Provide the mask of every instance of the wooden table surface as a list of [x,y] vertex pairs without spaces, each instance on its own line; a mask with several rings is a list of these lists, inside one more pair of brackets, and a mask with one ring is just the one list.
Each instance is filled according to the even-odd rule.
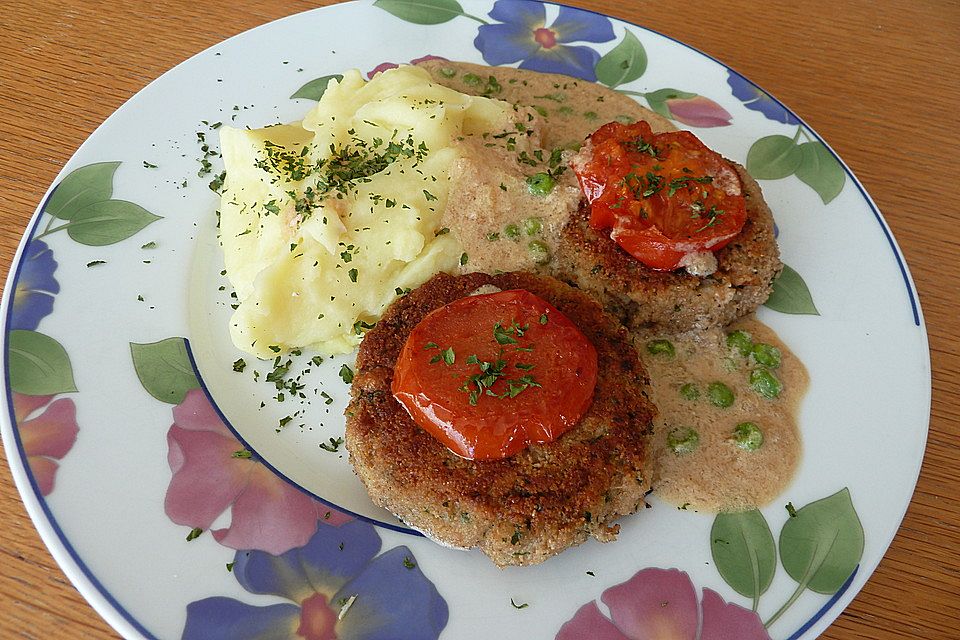
[[[570,0],[576,4],[644,25],[683,41],[729,64],[784,101],[818,131],[850,165],[881,209],[900,244],[919,291],[931,347],[933,388],[929,443],[916,492],[899,534],[865,588],[822,637],[829,638],[960,638],[960,320],[957,269],[960,264],[960,206],[957,194],[960,148],[960,3],[948,2],[841,0],[797,2],[741,0],[709,4],[680,1]],[[4,0],[0,10],[0,276],[5,278],[20,238],[42,195],[79,144],[124,101],[173,65],[223,39],[270,20],[326,4],[291,0],[253,0],[243,3],[201,3],[183,0],[139,2],[64,0]],[[41,542],[22,505],[4,457],[0,479],[0,638],[113,638],[117,636],[72,587]]]

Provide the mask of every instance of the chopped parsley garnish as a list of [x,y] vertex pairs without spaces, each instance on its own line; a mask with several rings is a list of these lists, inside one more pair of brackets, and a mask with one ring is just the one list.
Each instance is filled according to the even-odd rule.
[[[465,364],[477,366],[480,371],[469,376],[459,390],[469,394],[469,402],[471,406],[476,406],[481,396],[488,396],[501,399],[514,398],[527,389],[541,386],[530,373],[526,373],[516,378],[508,378],[507,361],[503,358],[505,349],[501,348],[496,359],[492,361],[483,361],[475,354],[468,356],[465,360]],[[494,325],[494,339],[501,345],[518,345],[517,339],[512,336],[522,337],[530,325],[520,325],[515,320],[510,327],[505,328],[499,322]],[[525,372],[534,369],[533,364],[517,363],[513,366]],[[493,390],[494,385],[501,379],[507,387],[499,393]],[[532,346],[525,347],[515,346],[513,352],[532,351]]]
[[720,217],[726,212],[722,209],[718,209],[715,205],[710,207],[709,211],[704,212],[705,205],[700,199],[690,205],[692,219],[707,219],[706,223],[701,227],[695,230],[693,233],[699,233],[720,223]]
[[357,320],[353,326],[353,331],[355,335],[363,335],[367,331],[373,328],[376,323],[369,323],[362,320]]
[[525,603],[517,604],[512,597],[510,600],[511,605],[516,609],[520,610],[528,607],[530,603]]
[[671,179],[668,185],[668,197],[672,197],[677,191],[683,188],[692,188],[694,187],[693,183],[707,184],[712,183],[714,177],[710,176],[694,177],[684,176]]
[[252,456],[252,452],[245,449],[244,449],[233,452],[231,455],[232,458],[245,459],[250,459]]
[[145,161],[143,161],[143,167],[151,169],[158,168],[158,165]]
[[106,261],[102,260],[96,260],[86,263],[86,267],[91,267],[106,264]]
[[344,441],[342,437],[336,438],[329,438],[329,443],[320,443],[320,448],[330,452],[337,452]]
[[240,372],[244,371],[246,364],[245,360],[242,358],[238,358],[233,364],[233,371]]
[[636,151],[642,154],[647,154],[656,159],[660,155],[660,151],[650,143],[638,137],[633,144]]
[[795,508],[792,504],[792,502],[788,502],[785,506],[785,508],[787,511],[790,517],[793,518],[797,517],[797,512]]
[[[323,198],[331,196],[341,199],[353,192],[357,186],[370,181],[370,177],[381,172],[399,159],[413,159],[415,167],[429,152],[425,143],[416,143],[411,134],[406,139],[399,141],[376,138],[369,142],[355,136],[347,144],[340,146],[330,145],[328,158],[313,161],[309,160],[309,148],[289,150],[279,145],[264,143],[268,156],[257,162],[258,167],[283,177],[288,181],[300,181],[312,175],[316,176],[316,184],[305,187],[302,196],[295,198],[295,211],[304,219],[310,216]],[[386,207],[396,206],[396,201],[387,200]],[[437,199],[428,195],[428,199]]]
[[409,570],[415,569],[417,565],[412,560],[409,556],[405,556],[403,562],[403,566]]
[[348,271],[348,275],[350,279],[353,283],[357,283],[358,271],[356,268],[352,268]]
[[345,384],[351,384],[354,378],[354,372],[347,364],[343,364],[339,371],[339,375]]
[[204,531],[202,528],[197,527],[191,530],[186,537],[186,541],[191,541],[199,537]]

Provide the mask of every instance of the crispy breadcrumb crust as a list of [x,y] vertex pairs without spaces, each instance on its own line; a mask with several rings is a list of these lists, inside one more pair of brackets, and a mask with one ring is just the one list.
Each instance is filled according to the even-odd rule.
[[[499,566],[536,564],[592,536],[602,541],[614,540],[620,526],[612,522],[645,506],[644,497],[650,487],[647,440],[656,410],[648,398],[648,377],[622,326],[602,311],[587,295],[554,279],[526,273],[491,275],[475,273],[456,277],[441,273],[393,304],[361,343],[352,388],[352,400],[347,409],[346,444],[354,468],[374,502],[396,514],[402,521],[442,543],[459,548],[478,547]],[[534,445],[505,460],[474,462],[455,455],[416,424],[391,393],[393,370],[400,350],[413,327],[432,310],[470,294],[485,284],[505,289],[526,289],[550,302],[571,319],[596,347],[600,366],[593,403],[578,425],[550,444]]]
[[737,170],[743,182],[748,217],[741,232],[725,247],[715,253],[718,263],[717,272],[705,277],[691,275],[683,270],[667,272],[653,270],[631,256],[610,239],[608,232],[597,232],[589,226],[589,205],[583,204],[562,231],[559,247],[549,268],[553,275],[587,292],[632,331],[643,334],[679,332],[725,325],[759,307],[770,295],[772,284],[783,268],[774,234],[774,219],[757,183],[741,166],[731,163]]

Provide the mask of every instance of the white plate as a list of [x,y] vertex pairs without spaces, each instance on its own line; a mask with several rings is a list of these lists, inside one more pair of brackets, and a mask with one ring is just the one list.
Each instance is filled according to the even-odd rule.
[[[109,118],[73,156],[36,213],[14,263],[3,302],[5,370],[3,440],[18,487],[44,542],[82,593],[116,629],[127,637],[285,638],[312,627],[313,637],[388,638],[526,638],[641,637],[649,624],[685,637],[812,638],[829,625],[867,580],[893,537],[910,500],[922,458],[929,415],[930,375],[927,342],[915,289],[889,229],[858,181],[812,130],[776,101],[717,61],[664,36],[589,12],[536,3],[384,0],[331,6],[264,25],[203,52],[153,82]],[[759,312],[806,364],[812,381],[800,415],[805,454],[794,481],[777,501],[757,513],[723,518],[683,511],[654,500],[654,508],[625,520],[616,544],[587,543],[536,567],[498,570],[480,553],[447,550],[413,533],[370,503],[342,453],[319,448],[342,434],[347,388],[336,374],[344,358],[329,359],[305,378],[308,387],[330,394],[306,407],[269,401],[276,390],[231,367],[238,357],[225,332],[230,300],[222,285],[215,233],[217,198],[207,185],[221,167],[202,177],[200,132],[216,150],[215,122],[252,127],[301,118],[313,102],[292,96],[310,80],[355,67],[368,72],[384,62],[404,62],[427,56],[533,67],[551,59],[580,60],[569,72],[614,84],[652,106],[758,176],[779,227],[782,254],[793,276],[778,283],[778,299]],[[278,434],[273,428],[283,416],[302,407],[306,411]],[[857,260],[850,260],[851,238],[856,238]],[[205,532],[186,542],[194,527]]]

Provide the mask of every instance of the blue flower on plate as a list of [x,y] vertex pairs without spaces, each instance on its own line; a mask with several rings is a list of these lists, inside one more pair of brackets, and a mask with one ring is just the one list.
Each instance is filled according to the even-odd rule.
[[60,287],[54,276],[57,265],[52,250],[41,240],[30,240],[23,257],[15,289],[11,319],[11,329],[35,330],[41,320],[52,312],[55,294],[59,293]]
[[448,622],[448,606],[432,583],[421,572],[408,548],[401,545],[378,556],[382,542],[374,527],[368,523],[356,520],[338,527],[322,525],[307,544],[277,556],[261,551],[238,551],[231,570],[240,584],[249,593],[279,596],[289,602],[264,606],[253,606],[228,597],[213,597],[189,603],[183,640],[269,640],[305,638],[309,640],[380,640],[436,640]]
[[733,70],[728,70],[728,83],[732,90],[734,96],[744,103],[747,108],[763,113],[766,118],[789,125],[799,124],[799,120],[768,94],[748,80]]
[[586,46],[572,46],[566,43],[582,41],[600,43],[615,39],[612,24],[608,18],[582,10],[561,6],[556,21],[548,27],[545,26],[546,16],[545,8],[541,3],[524,0],[497,0],[488,16],[502,23],[480,26],[474,44],[488,64],[496,66],[521,61],[520,68],[543,72],[564,74],[596,82],[595,67],[601,56],[598,52]]

